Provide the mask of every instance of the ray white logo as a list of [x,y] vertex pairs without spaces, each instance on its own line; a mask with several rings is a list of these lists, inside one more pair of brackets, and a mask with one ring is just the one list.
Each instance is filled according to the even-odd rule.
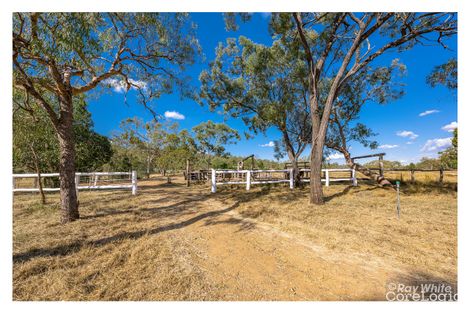
[[386,297],[387,301],[457,301],[458,296],[456,291],[450,284],[441,282],[418,282],[413,284],[393,283],[387,284],[386,291]]

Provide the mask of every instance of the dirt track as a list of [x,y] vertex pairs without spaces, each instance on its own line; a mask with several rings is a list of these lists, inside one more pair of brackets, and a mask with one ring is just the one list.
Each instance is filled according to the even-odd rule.
[[127,192],[81,192],[81,220],[67,225],[58,225],[58,211],[50,214],[29,210],[31,196],[20,196],[15,199],[14,220],[14,299],[21,300],[162,300],[200,299],[209,300],[385,300],[388,283],[404,283],[425,279],[416,270],[372,254],[361,253],[342,253],[340,249],[332,250],[325,247],[320,240],[302,238],[299,234],[287,233],[273,225],[240,216],[236,209],[241,205],[248,209],[252,201],[233,196],[237,191],[210,194],[207,187],[186,188],[181,181],[168,185],[160,179],[139,183],[139,194],[131,198]]
[[[169,201],[165,203],[165,207],[171,207],[185,213],[178,215],[171,215],[169,225],[185,225],[173,229],[176,238],[188,238],[196,252],[198,265],[203,270],[210,280],[223,287],[220,295],[227,300],[384,300],[387,283],[398,278],[407,279],[406,270],[402,270],[375,257],[364,255],[341,255],[323,248],[319,244],[296,237],[264,224],[239,216],[234,210],[238,204],[213,196],[207,198],[207,192],[190,189],[178,189],[178,202]],[[162,187],[160,194],[166,202],[171,198],[172,188]]]

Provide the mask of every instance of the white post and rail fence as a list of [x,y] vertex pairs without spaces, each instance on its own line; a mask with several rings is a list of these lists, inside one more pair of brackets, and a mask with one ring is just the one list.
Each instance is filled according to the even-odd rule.
[[[77,191],[82,190],[95,190],[118,189],[130,189],[133,195],[137,195],[137,174],[135,170],[130,172],[97,172],[83,173],[79,172],[75,173],[75,183]],[[38,192],[40,191],[38,187],[30,188],[16,187],[15,180],[19,178],[30,178],[41,179],[47,177],[59,177],[60,173],[43,173],[39,175],[32,173],[28,173],[24,174],[13,174],[13,192]],[[128,179],[109,179],[103,181],[109,182],[109,181],[114,182],[118,181],[129,180],[130,184],[115,184],[101,185],[98,183],[103,182],[99,177],[111,177],[114,176],[128,176]],[[48,192],[60,191],[60,188],[43,187],[42,190]],[[81,184],[80,179],[82,177],[90,177],[87,184]]]
[[[290,190],[294,188],[294,178],[293,169],[275,170],[223,170],[211,169],[211,192],[215,194],[218,185],[246,185],[246,190],[250,190],[251,185],[262,184],[289,183]],[[325,178],[322,179],[326,186],[330,186],[330,182],[347,181],[351,181],[353,186],[357,186],[356,170],[352,169],[321,169],[325,174]],[[349,177],[342,178],[331,177],[330,172],[350,172]],[[309,182],[310,178],[302,178],[301,182]],[[311,169],[302,169],[299,171],[309,173]],[[281,173],[281,177],[274,177],[272,176],[277,173]]]

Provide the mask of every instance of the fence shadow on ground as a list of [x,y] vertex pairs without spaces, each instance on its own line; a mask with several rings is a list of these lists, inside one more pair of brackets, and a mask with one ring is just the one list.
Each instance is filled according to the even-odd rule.
[[456,194],[458,190],[458,183],[445,182],[441,184],[436,182],[419,182],[411,183],[405,182],[401,183],[400,190],[406,195],[412,195],[420,193],[424,194],[428,193],[447,194]]
[[124,232],[111,236],[95,240],[90,240],[76,241],[69,244],[45,248],[35,248],[23,253],[13,254],[13,263],[25,262],[38,257],[46,257],[65,256],[76,252],[85,247],[100,247],[110,243],[116,242],[127,239],[135,240],[144,236],[153,235],[168,231],[179,229],[188,226],[204,219],[215,217],[235,209],[239,205],[238,201],[233,204],[223,209],[215,210],[199,214],[194,217],[183,221],[162,226],[151,229],[147,229],[131,232]]

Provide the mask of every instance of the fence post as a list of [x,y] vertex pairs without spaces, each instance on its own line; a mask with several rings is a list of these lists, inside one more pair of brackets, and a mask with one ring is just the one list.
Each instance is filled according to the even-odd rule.
[[354,169],[351,170],[352,176],[353,186],[357,186],[356,170]]
[[75,185],[77,197],[78,199],[79,187],[80,179],[80,175],[79,173],[75,173]]
[[379,160],[380,174],[381,177],[384,177],[384,171],[383,156],[379,156]]
[[329,171],[327,168],[325,171],[325,181],[326,179],[325,184],[325,186],[328,187],[330,182],[329,177]]
[[293,168],[291,168],[289,173],[289,177],[290,189],[293,189],[294,187],[294,177]]
[[252,171],[248,170],[246,172],[246,189],[247,191],[250,190],[251,184],[251,172]]
[[137,174],[135,170],[133,170],[132,173],[132,195],[136,195],[137,193]]
[[93,173],[94,179],[94,186],[97,186],[98,178],[99,176],[95,174],[97,173]]
[[411,171],[411,183],[415,183],[415,171],[413,168]]
[[190,185],[190,181],[191,177],[190,172],[190,161],[191,160],[187,159],[186,164],[186,186],[189,187]]
[[215,169],[211,169],[211,192],[214,193],[215,193],[217,189],[216,184],[216,171]]
[[439,170],[440,174],[439,179],[439,183],[442,184],[443,184],[444,176],[444,172],[442,166]]

